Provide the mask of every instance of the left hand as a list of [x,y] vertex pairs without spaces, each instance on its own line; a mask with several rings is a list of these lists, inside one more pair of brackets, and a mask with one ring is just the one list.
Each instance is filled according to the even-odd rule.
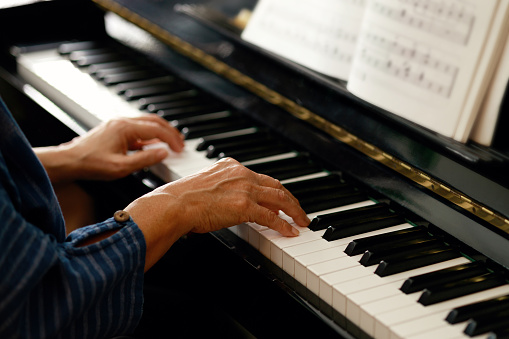
[[[142,146],[156,142],[166,142],[172,151],[181,152],[184,146],[183,138],[179,131],[173,127],[165,120],[157,115],[148,114],[140,117],[116,119],[106,122],[91,130],[85,135],[78,137],[67,143],[58,146],[35,149],[36,153],[46,169],[53,183],[74,181],[79,179],[86,180],[111,180],[120,178],[145,167],[153,165],[163,160],[169,154],[163,149],[152,149],[142,150]],[[128,151],[138,151],[128,155]]]

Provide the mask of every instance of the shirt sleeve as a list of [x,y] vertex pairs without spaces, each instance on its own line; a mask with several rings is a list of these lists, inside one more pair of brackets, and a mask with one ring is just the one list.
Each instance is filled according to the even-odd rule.
[[[103,222],[74,231],[62,242],[58,242],[55,236],[45,233],[22,217],[9,201],[7,193],[0,185],[0,317],[0,338],[36,338],[51,337],[74,338],[103,338],[131,332],[140,320],[143,301],[143,282],[146,245],[143,234],[136,224],[130,219],[125,222],[118,222],[111,218]],[[99,242],[83,247],[77,246],[92,236],[115,229],[119,231]]]

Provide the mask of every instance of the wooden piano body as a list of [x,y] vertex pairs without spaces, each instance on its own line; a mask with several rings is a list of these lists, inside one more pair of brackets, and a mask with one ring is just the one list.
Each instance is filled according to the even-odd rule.
[[[489,148],[470,143],[462,144],[441,136],[366,103],[349,94],[343,84],[281,59],[240,40],[240,29],[224,19],[235,16],[242,8],[253,8],[255,0],[168,1],[98,0],[94,3],[87,1],[60,1],[54,0],[1,10],[0,94],[12,109],[34,145],[52,144],[65,141],[81,131],[66,119],[56,115],[26,88],[26,81],[17,72],[16,60],[11,47],[75,40],[101,40],[110,35],[160,67],[173,73],[287,139],[328,168],[340,172],[395,209],[402,211],[418,223],[434,228],[474,260],[485,260],[492,270],[505,274],[509,265],[509,150],[504,135],[506,117],[501,115],[494,144]],[[200,250],[179,249],[189,258],[183,263],[170,259],[161,261],[162,268],[151,273],[161,286],[184,287],[167,273],[172,268],[193,279],[212,279],[215,290],[204,299],[224,304],[225,308],[237,315],[238,321],[261,337],[282,335],[365,336],[364,332],[336,312],[322,312],[319,302],[282,270],[247,243],[227,230],[210,236],[187,240],[200,243]],[[112,183],[111,191],[117,198],[117,208],[161,182],[161,178],[148,171],[132,175],[120,184]],[[155,37],[147,39],[114,27],[105,28],[104,11],[112,11]],[[282,326],[289,318],[295,323],[304,322],[304,328],[292,329]],[[151,3],[166,3],[166,11],[154,13]],[[204,259],[208,250],[215,251],[216,257]],[[224,281],[231,281],[228,288],[223,287]],[[192,269],[184,266],[197,265]]]

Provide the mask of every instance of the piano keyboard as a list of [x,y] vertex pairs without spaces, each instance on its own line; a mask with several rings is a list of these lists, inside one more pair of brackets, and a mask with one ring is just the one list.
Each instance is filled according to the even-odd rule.
[[164,117],[186,135],[186,147],[183,153],[169,155],[163,165],[152,169],[167,181],[196,172],[220,158],[232,156],[253,170],[270,175],[280,180],[299,200],[312,221],[309,228],[297,227],[301,233],[297,238],[287,238],[268,228],[253,223],[231,227],[230,231],[251,245],[292,278],[296,290],[321,312],[355,335],[386,339],[405,338],[424,338],[507,337],[509,324],[506,320],[509,312],[509,285],[504,278],[481,261],[470,260],[432,228],[417,226],[387,204],[372,198],[370,194],[335,171],[325,168],[311,156],[262,126],[167,71],[163,71],[123,47],[103,42],[72,42],[51,48],[21,53],[18,57],[18,70],[25,80],[59,105],[87,129],[115,117],[137,116],[142,113],[154,113]]

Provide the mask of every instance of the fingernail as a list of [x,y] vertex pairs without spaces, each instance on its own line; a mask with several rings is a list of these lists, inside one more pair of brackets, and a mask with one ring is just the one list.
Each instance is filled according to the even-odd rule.
[[291,232],[295,235],[299,235],[300,233],[296,228],[292,227]]

